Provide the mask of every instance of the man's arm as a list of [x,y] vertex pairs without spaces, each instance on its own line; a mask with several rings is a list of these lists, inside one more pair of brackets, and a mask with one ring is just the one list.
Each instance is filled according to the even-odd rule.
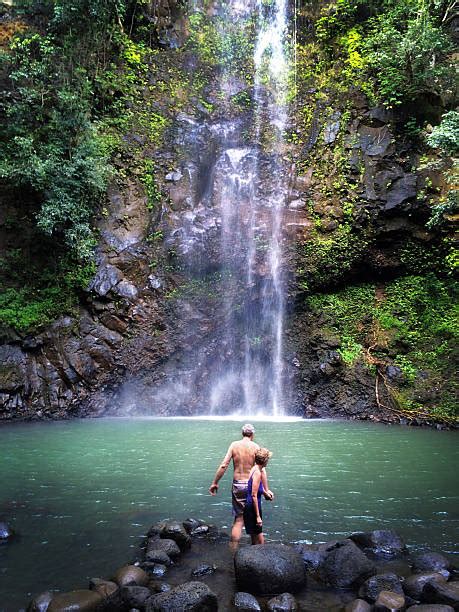
[[223,476],[227,469],[231,461],[233,453],[233,443],[229,447],[227,452],[216,472],[214,479],[210,487],[209,486],[209,491],[211,495],[216,495],[218,488],[218,483]]

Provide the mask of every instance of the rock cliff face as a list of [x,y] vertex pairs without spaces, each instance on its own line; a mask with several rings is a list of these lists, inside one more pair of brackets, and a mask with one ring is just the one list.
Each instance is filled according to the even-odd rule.
[[[123,183],[113,183],[108,190],[106,212],[96,220],[100,238],[96,254],[97,271],[75,315],[63,317],[35,334],[22,336],[12,331],[0,348],[0,419],[57,418],[111,414],[199,414],[211,365],[229,358],[218,330],[222,323],[220,262],[221,211],[213,205],[221,188],[220,174],[225,171],[220,155],[222,135],[247,133],[246,144],[250,148],[252,115],[246,82],[229,79],[227,97],[222,100],[208,73],[209,82],[203,89],[204,100],[191,97],[171,116],[162,143],[155,147],[141,131],[125,135],[154,166],[161,207],[152,211],[144,181],[133,171]],[[435,245],[435,236],[424,229],[427,214],[424,197],[427,182],[430,189],[441,189],[442,166],[432,170],[419,170],[419,154],[407,138],[396,133],[396,118],[380,107],[371,107],[362,93],[355,91],[350,101],[331,94],[316,107],[306,133],[286,145],[282,155],[292,160],[288,183],[289,196],[283,223],[284,259],[282,264],[287,272],[288,316],[284,356],[286,386],[292,393],[289,412],[302,415],[391,418],[384,387],[375,395],[375,373],[361,361],[348,368],[339,350],[343,341],[332,332],[324,315],[310,308],[304,296],[373,278],[381,285],[406,270],[407,247]],[[172,48],[183,43],[187,34],[187,23],[172,0],[153,4],[148,17],[154,22],[165,61],[186,71],[202,68],[199,58]],[[228,99],[238,99],[247,94],[247,105],[228,107]],[[270,158],[266,158],[262,170],[269,186]],[[302,104],[314,104],[305,91]],[[129,160],[120,162],[121,169],[129,167]],[[296,118],[293,111],[290,128],[294,129]],[[158,81],[157,71],[149,77]]]

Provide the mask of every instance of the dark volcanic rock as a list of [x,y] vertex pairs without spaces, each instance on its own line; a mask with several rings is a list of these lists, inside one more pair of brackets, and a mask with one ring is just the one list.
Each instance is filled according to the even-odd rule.
[[362,532],[354,533],[348,537],[367,552],[371,552],[376,555],[391,557],[397,556],[405,552],[406,547],[402,539],[395,531],[389,530],[376,530],[369,532]]
[[327,553],[324,549],[321,549],[318,545],[314,544],[301,544],[295,546],[296,550],[301,554],[307,572],[312,572],[317,570],[325,558]]
[[217,568],[215,565],[202,564],[196,568],[192,571],[192,576],[197,577],[199,577],[205,575],[209,575],[215,573],[215,572]]
[[237,592],[234,597],[234,605],[235,609],[241,612],[261,611],[260,605],[255,597],[249,593],[243,592]]
[[42,593],[33,599],[28,605],[27,612],[46,612],[53,597],[53,593],[47,591]]
[[345,540],[331,545],[326,550],[326,556],[319,568],[319,575],[323,581],[332,586],[342,588],[346,588],[360,584],[369,576],[376,572],[375,566],[353,542],[349,540]]
[[459,582],[439,583],[432,582],[426,584],[423,590],[423,601],[430,603],[436,603],[451,605],[455,610],[459,610]]
[[284,593],[280,595],[269,600],[267,604],[267,608],[269,612],[293,612],[298,610],[298,605],[293,595],[289,593]]
[[363,598],[372,602],[375,602],[378,596],[381,591],[388,591],[399,594],[403,594],[403,590],[401,582],[398,576],[392,573],[385,574],[374,575],[363,583],[359,591],[359,597]]
[[97,578],[92,578],[89,583],[89,589],[98,593],[105,598],[110,596],[114,593],[119,589],[118,585],[114,582],[101,579]]
[[187,518],[182,524],[187,532],[190,533],[195,529],[203,525],[203,522],[199,520],[192,518]]
[[61,593],[54,595],[46,612],[92,612],[97,610],[104,598],[98,593],[88,590],[76,590],[65,593]]
[[280,544],[266,544],[246,547],[239,550],[234,559],[236,581],[239,587],[249,592],[263,594],[290,592],[295,592],[303,587],[305,583],[305,569],[301,555],[291,547]]
[[170,566],[172,562],[169,556],[164,550],[160,550],[155,548],[148,550],[148,560],[149,562],[161,564],[166,566]]
[[152,561],[159,551],[165,552],[170,559],[176,559],[180,554],[180,549],[177,544],[173,540],[167,539],[149,539],[147,545],[146,560],[150,561],[150,554]]
[[126,605],[130,608],[144,608],[146,600],[152,595],[151,591],[147,587],[133,586],[126,586],[121,589],[121,597],[125,605]]
[[13,531],[6,522],[0,522],[0,544],[8,541],[13,537],[14,533]]
[[146,603],[146,612],[169,612],[183,610],[190,612],[215,612],[218,608],[217,597],[209,588],[208,586],[201,582],[188,582],[174,588],[167,592],[156,594],[149,598]]
[[427,574],[417,574],[410,576],[406,578],[403,584],[403,588],[406,594],[416,600],[420,600],[424,586],[429,582],[445,583],[446,579],[443,575],[437,572],[432,572]]
[[191,539],[183,524],[177,521],[164,521],[152,527],[148,532],[148,536],[153,537],[158,536],[162,539],[173,540],[179,547],[182,550],[189,548],[191,544]]
[[393,593],[403,594],[403,587],[397,574],[377,574],[379,575],[373,576],[364,582],[360,588],[359,592],[359,596],[372,602],[375,602],[378,598],[379,593],[382,591],[390,591]]
[[449,576],[451,565],[447,558],[438,553],[432,552],[428,552],[415,557],[412,564],[412,571],[415,573],[438,572],[448,578]]

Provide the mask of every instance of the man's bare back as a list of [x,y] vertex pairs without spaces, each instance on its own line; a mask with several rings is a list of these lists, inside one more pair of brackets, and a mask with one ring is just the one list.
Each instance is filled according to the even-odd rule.
[[[237,480],[248,480],[252,468],[255,460],[255,452],[259,449],[259,445],[247,438],[233,442],[228,449],[227,456],[231,453],[230,457],[233,461],[234,473],[233,479]],[[227,457],[225,457],[224,461],[225,461]]]

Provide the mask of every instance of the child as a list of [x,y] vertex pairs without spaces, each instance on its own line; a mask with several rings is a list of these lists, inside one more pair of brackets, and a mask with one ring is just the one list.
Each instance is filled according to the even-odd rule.
[[248,485],[247,497],[243,516],[246,532],[251,536],[252,544],[264,544],[264,536],[262,532],[262,520],[261,497],[265,493],[262,481],[262,473],[266,466],[272,454],[267,448],[259,448],[255,454],[255,464],[250,473]]

